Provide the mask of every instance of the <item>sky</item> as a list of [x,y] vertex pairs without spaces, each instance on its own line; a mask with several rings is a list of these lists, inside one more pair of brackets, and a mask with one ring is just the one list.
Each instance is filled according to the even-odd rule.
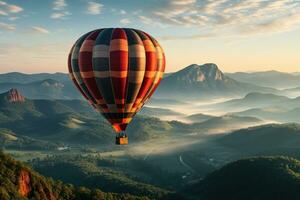
[[15,71],[28,73],[49,72],[67,72],[67,56],[72,45],[81,35],[94,29],[108,27],[129,27],[144,30],[156,38],[164,49],[167,63],[166,72],[173,72],[192,64],[216,63],[222,71],[228,72],[243,71],[260,71],[275,70],[287,72],[300,72],[300,0],[92,0],[0,0],[0,73]]

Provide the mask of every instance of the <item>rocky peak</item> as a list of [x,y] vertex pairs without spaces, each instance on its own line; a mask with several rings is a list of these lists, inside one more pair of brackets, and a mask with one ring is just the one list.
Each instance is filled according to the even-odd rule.
[[205,77],[210,78],[216,80],[222,80],[224,79],[224,75],[223,74],[218,68],[216,64],[210,63],[209,63],[199,66],[201,69],[202,73],[206,74],[205,75]]
[[223,73],[219,70],[216,64],[210,63],[206,63],[208,64],[201,65],[193,64],[178,72],[177,75],[177,80],[180,80],[190,82],[190,83],[195,82],[215,81],[222,81],[226,79],[226,78]]
[[25,98],[18,90],[13,88],[12,90],[11,88],[10,92],[9,90],[6,97],[9,102],[25,102]]

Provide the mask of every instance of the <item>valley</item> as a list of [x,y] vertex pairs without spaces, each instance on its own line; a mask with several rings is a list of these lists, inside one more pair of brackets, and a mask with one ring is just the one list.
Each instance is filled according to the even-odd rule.
[[[174,199],[174,194],[193,199],[193,195],[186,197],[187,185],[200,184],[196,187],[203,187],[200,182],[209,180],[211,174],[235,161],[260,156],[289,156],[300,160],[300,127],[299,114],[300,104],[299,97],[294,95],[296,89],[290,90],[279,88],[271,88],[269,84],[254,85],[242,79],[234,80],[233,75],[221,72],[216,65],[212,64],[188,66],[185,70],[170,74],[163,80],[161,91],[156,94],[135,117],[127,129],[130,144],[126,146],[115,146],[114,141],[114,132],[105,119],[74,91],[68,89],[68,83],[65,74],[44,74],[40,77],[36,74],[32,82],[28,82],[27,75],[18,74],[14,79],[15,83],[3,83],[0,96],[0,145],[3,151],[25,163],[44,176],[72,184],[76,187],[84,187],[94,189],[99,188],[105,193],[125,193],[142,198],[145,196],[151,199]],[[172,84],[174,88],[165,96],[160,94],[168,84]],[[210,195],[194,191],[193,193],[199,195]],[[179,85],[190,88],[175,88]],[[8,74],[0,76],[8,77],[12,75]]]

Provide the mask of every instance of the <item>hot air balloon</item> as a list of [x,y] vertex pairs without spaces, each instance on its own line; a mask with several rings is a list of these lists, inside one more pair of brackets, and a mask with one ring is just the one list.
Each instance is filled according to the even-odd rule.
[[158,86],[163,76],[165,68],[165,56],[163,50],[157,41],[151,36],[143,31],[129,28],[105,28],[95,30],[87,33],[79,38],[71,49],[68,59],[68,64],[69,74],[74,84],[87,101],[99,112],[106,118],[116,132],[116,144],[128,144],[128,138],[125,132],[127,126],[135,115],[142,107],[152,95]]

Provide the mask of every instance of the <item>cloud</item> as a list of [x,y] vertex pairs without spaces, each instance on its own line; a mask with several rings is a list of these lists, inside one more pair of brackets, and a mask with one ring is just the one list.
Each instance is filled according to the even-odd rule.
[[120,12],[120,14],[124,15],[128,13],[126,11],[121,9]]
[[[200,12],[201,11],[207,14],[212,14],[216,13],[222,4],[229,3],[229,1],[227,0],[222,0],[214,1],[210,0],[212,1],[208,1],[205,5],[200,8]],[[242,0],[241,2],[243,2]]]
[[196,0],[174,0],[176,1],[172,1],[171,4],[178,5],[185,5],[192,4],[196,2]]
[[[237,36],[242,34],[255,35],[263,33],[278,33],[293,29],[298,25],[299,21],[297,13],[300,13],[300,1],[288,0],[213,0],[162,0],[150,7],[145,7],[142,14],[139,14],[138,19],[143,23],[148,25],[161,24],[166,27],[194,28],[192,30],[198,30],[200,36],[209,34],[209,31],[224,34],[224,32]],[[167,39],[178,39],[178,36],[163,36]],[[186,37],[190,39],[194,37]]]
[[127,18],[125,18],[119,21],[121,22],[119,23],[124,24],[128,24],[132,22]]
[[24,10],[23,9],[23,8],[17,5],[11,4],[9,4],[3,1],[0,1],[0,15],[4,16],[8,16],[10,13],[15,14],[13,13],[18,13]]
[[54,4],[53,10],[64,10],[67,6],[67,4],[65,0],[55,0],[53,4]]
[[213,33],[210,33],[206,34],[197,34],[193,35],[177,36],[170,35],[162,36],[159,38],[162,40],[187,40],[202,39],[207,39],[215,36],[215,34]]
[[0,10],[0,15],[5,16],[9,15],[6,13],[8,12],[6,12],[2,10]]
[[55,19],[66,19],[66,15],[67,16],[72,14],[67,11],[63,11],[65,12],[55,12],[51,14],[50,18]]
[[14,21],[20,18],[15,16],[13,17],[9,17],[9,19],[10,21]]
[[67,7],[68,5],[65,0],[55,0],[53,3],[53,8],[54,12],[50,15],[50,18],[55,19],[66,19],[67,16],[72,14],[68,11],[67,12]]
[[143,23],[149,25],[149,24],[153,24],[154,22],[151,18],[144,16],[138,16],[139,20]]
[[14,31],[16,28],[14,25],[0,22],[0,30],[10,31]]
[[[19,18],[15,15],[18,13],[24,10],[23,9],[23,8],[19,6],[12,4],[7,3],[4,1],[0,1],[0,18],[2,15],[3,19],[5,19],[7,22],[8,20],[13,21],[10,19],[16,19]],[[15,25],[2,22],[0,22],[0,30],[9,31],[13,31],[17,28],[16,27]]]
[[32,27],[31,27],[33,32],[35,33],[48,34],[50,33],[50,31],[44,28],[38,26],[34,26]]
[[162,1],[162,3],[161,4],[157,4],[152,8],[145,12],[143,12],[143,16],[139,17],[141,22],[147,24],[151,24],[148,22],[153,21],[157,23],[155,24],[174,25],[189,25],[189,23],[186,23],[187,20],[192,21],[192,18],[195,20],[201,19],[198,16],[194,15],[197,11],[196,10],[196,5],[197,1],[195,0],[168,0],[166,1]]
[[17,13],[23,11],[23,8],[19,6],[15,5],[8,5],[8,8],[9,12],[13,13]]
[[101,13],[103,6],[104,5],[96,2],[88,2],[87,11],[87,13],[93,15],[97,15]]
[[245,34],[245,35],[249,35],[265,33],[270,33],[283,32],[291,30],[295,25],[300,24],[300,13],[291,13],[293,14],[289,14],[278,19],[274,19],[269,21],[250,25],[251,26],[243,27],[241,28],[241,32]]

